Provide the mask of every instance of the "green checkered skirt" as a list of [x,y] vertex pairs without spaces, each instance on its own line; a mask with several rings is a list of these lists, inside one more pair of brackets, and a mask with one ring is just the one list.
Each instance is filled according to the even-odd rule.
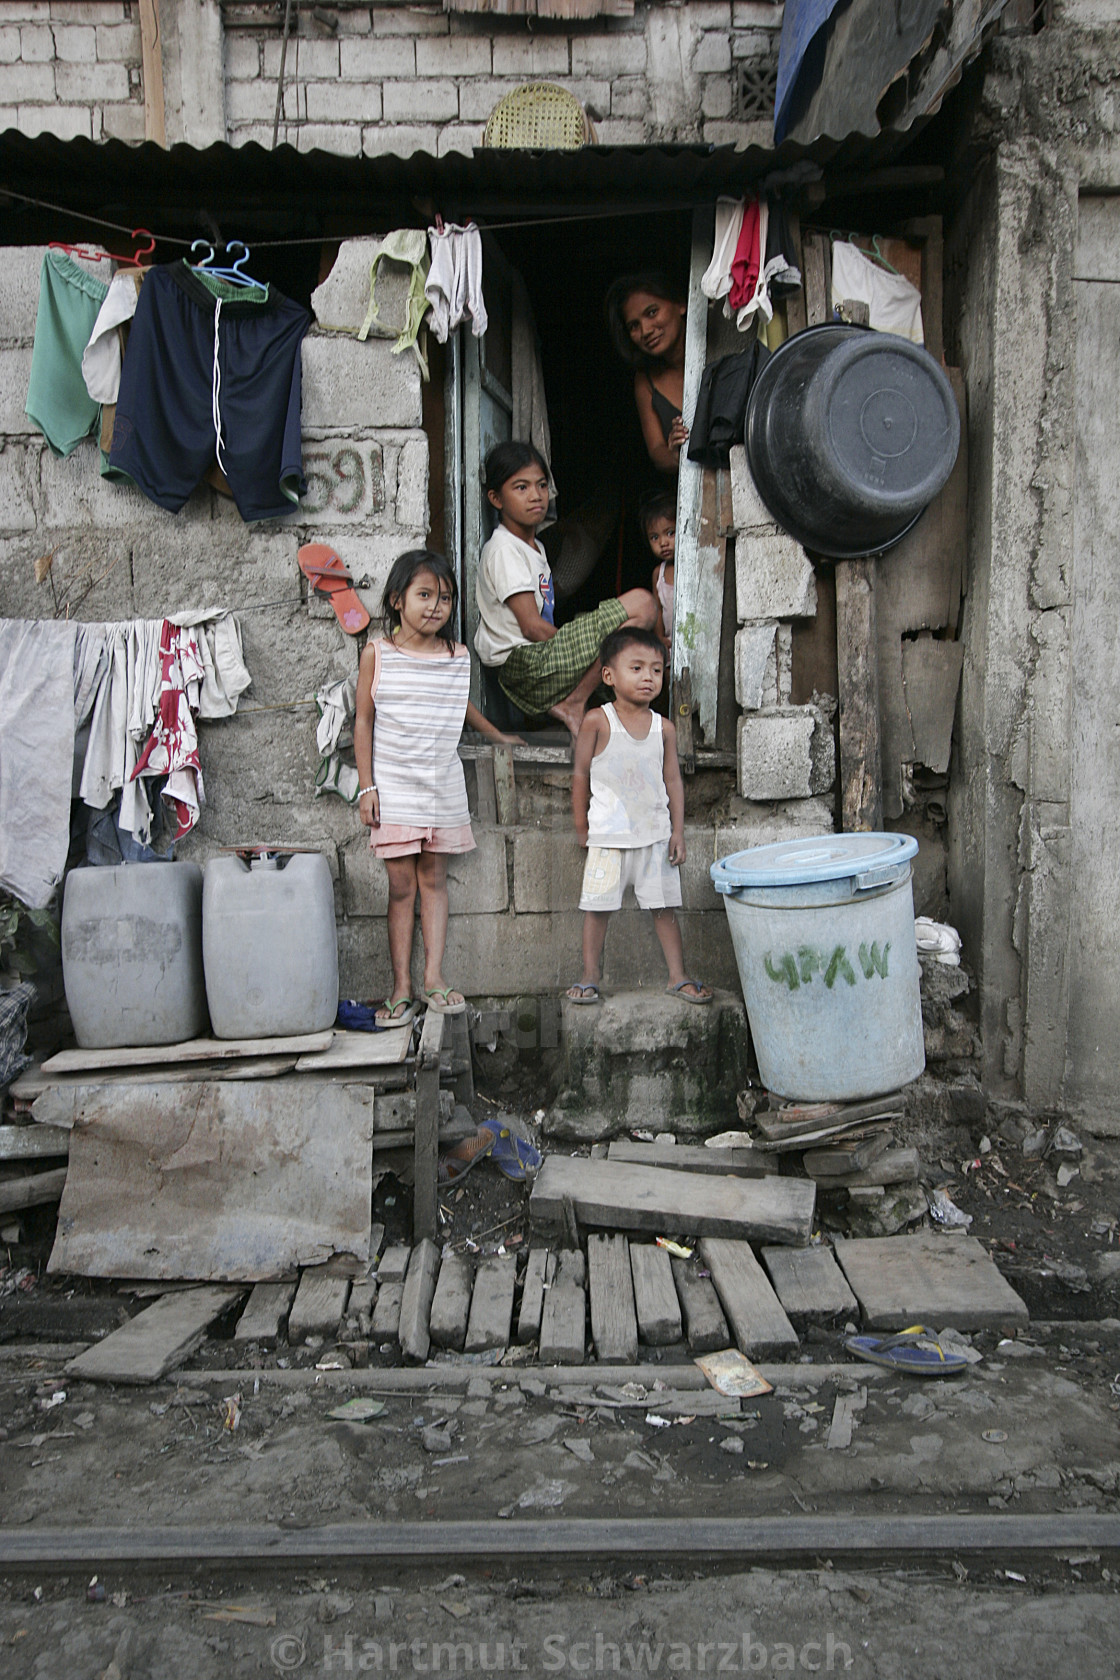
[[602,601],[594,611],[580,615],[561,627],[551,640],[521,645],[512,650],[507,659],[496,671],[500,685],[510,700],[529,717],[542,715],[571,694],[598,656],[603,640],[626,621],[628,611],[618,599]]

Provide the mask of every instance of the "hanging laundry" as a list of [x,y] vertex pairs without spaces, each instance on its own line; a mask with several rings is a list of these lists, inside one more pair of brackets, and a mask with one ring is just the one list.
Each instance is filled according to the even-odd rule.
[[383,262],[388,261],[408,267],[410,271],[405,323],[392,348],[392,354],[400,354],[408,348],[414,349],[424,381],[429,380],[427,361],[418,341],[421,326],[428,307],[425,286],[429,271],[429,258],[425,233],[418,229],[397,229],[385,236],[371,264],[369,302],[366,317],[356,336],[364,342],[379,319],[379,307],[375,296],[378,272]]
[[248,290],[180,262],[151,269],[140,292],[121,374],[110,466],[130,477],[149,498],[172,513],[180,509],[216,458],[243,519],[249,521],[289,514],[305,490],[300,448],[301,344],[312,320],[306,310],[270,287]]
[[747,404],[754,381],[770,356],[767,349],[756,337],[745,349],[707,365],[702,374],[687,450],[689,460],[706,467],[729,467],[730,448],[743,442]]
[[716,200],[714,242],[712,259],[700,282],[701,292],[715,302],[728,296],[732,283],[732,265],[737,249],[743,225],[745,206],[745,200],[721,196]]
[[449,335],[469,314],[474,337],[481,337],[487,326],[487,314],[483,294],[481,233],[473,222],[464,227],[451,224],[427,230],[431,246],[431,267],[425,288],[426,296],[432,307],[432,330],[439,342],[445,343]]
[[76,625],[71,621],[0,621],[0,886],[34,909],[46,907],[64,871],[69,844],[70,808],[74,747],[74,708]]
[[729,317],[744,309],[750,302],[754,295],[761,266],[760,211],[758,200],[750,199],[745,206],[742,224],[731,266],[731,282],[724,311]]
[[[767,276],[763,261],[767,241],[769,220],[769,206],[765,200],[759,200],[758,205],[758,269],[753,290],[745,303],[738,307],[736,315],[737,330],[744,331],[756,315],[761,317],[763,321],[769,321],[773,313],[773,306],[769,297]],[[727,302],[735,309],[734,290]]]
[[160,694],[155,726],[133,769],[132,780],[144,777],[167,777],[161,796],[173,809],[179,822],[174,837],[178,841],[197,824],[205,798],[194,713],[206,671],[195,631],[163,620],[160,638]]
[[252,679],[244,660],[242,634],[239,620],[227,610],[211,608],[170,615],[170,623],[181,628],[192,628],[198,631],[198,649],[204,669],[196,705],[199,717],[205,720],[221,719],[235,714],[240,696],[251,684]]
[[864,302],[868,305],[870,326],[874,329],[895,334],[916,343],[924,343],[920,292],[900,274],[889,272],[849,240],[837,239],[832,244],[832,306],[847,300]]
[[100,404],[115,404],[118,394],[122,361],[121,325],[131,321],[134,315],[143,274],[140,269],[132,268],[114,273],[96,319],[81,361],[83,379],[90,398]]
[[108,282],[96,278],[64,251],[48,249],[42,262],[36,326],[25,412],[46,438],[53,453],[64,458],[97,429],[100,418],[98,403],[87,391],[82,373],[82,358],[108,290]]
[[320,757],[314,788],[315,797],[332,792],[351,804],[356,804],[360,780],[353,758],[353,724],[355,712],[357,676],[353,674],[328,685],[313,696],[320,719],[316,731],[316,743]]
[[795,250],[784,205],[780,197],[767,200],[769,209],[764,268],[769,294],[772,300],[783,298],[800,290],[803,276],[793,259]]

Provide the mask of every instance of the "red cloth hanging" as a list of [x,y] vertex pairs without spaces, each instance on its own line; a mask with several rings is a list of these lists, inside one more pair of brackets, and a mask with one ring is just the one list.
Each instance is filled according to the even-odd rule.
[[732,314],[748,305],[755,293],[761,265],[759,205],[757,199],[748,199],[745,205],[742,227],[731,266],[731,285],[728,297],[728,307]]

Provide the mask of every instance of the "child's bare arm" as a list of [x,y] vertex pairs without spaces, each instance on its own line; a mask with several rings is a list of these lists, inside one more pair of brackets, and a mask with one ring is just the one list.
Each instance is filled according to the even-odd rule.
[[588,817],[590,801],[590,768],[598,738],[600,720],[604,717],[600,708],[594,708],[586,713],[579,732],[573,757],[572,788],[572,809],[575,828],[580,845],[586,847],[588,840]]
[[372,789],[372,750],[375,709],[372,693],[372,686],[376,669],[376,656],[372,644],[367,644],[360,658],[357,686],[356,711],[353,733],[356,765],[359,779],[359,788],[370,790],[362,794],[358,803],[359,818],[365,826],[373,827],[379,824],[379,801],[376,789]]
[[543,618],[537,606],[536,597],[531,591],[522,591],[508,597],[505,603],[512,611],[522,633],[530,643],[550,640],[556,633],[556,627]]
[[466,726],[499,744],[512,745],[525,745],[524,739],[518,735],[503,733],[496,728],[472,703],[468,703],[465,719]]
[[675,726],[670,722],[663,719],[662,728],[664,744],[663,764],[664,778],[669,800],[671,831],[668,854],[669,862],[677,865],[685,863],[686,849],[684,834],[684,789],[677,751]]

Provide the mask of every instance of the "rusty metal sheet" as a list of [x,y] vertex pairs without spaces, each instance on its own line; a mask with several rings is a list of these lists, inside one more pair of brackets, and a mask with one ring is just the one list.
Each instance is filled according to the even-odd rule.
[[368,1256],[371,1217],[373,1092],[303,1076],[241,1082],[210,1081],[81,1087],[64,1094],[73,1101],[70,1157],[49,1270],[89,1276],[246,1282],[276,1280],[341,1254],[364,1266]]

